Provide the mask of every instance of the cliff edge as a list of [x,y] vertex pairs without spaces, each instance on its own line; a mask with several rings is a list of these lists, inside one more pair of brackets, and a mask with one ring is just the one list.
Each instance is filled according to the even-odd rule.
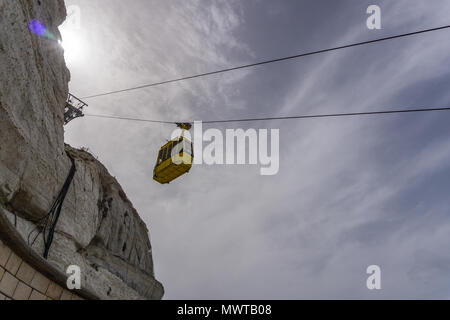
[[63,52],[58,42],[37,36],[28,30],[28,23],[34,19],[41,21],[56,38],[60,37],[58,27],[66,18],[64,0],[41,1],[37,0],[5,0],[1,2],[0,37],[0,147],[0,206],[7,214],[18,232],[36,253],[42,255],[45,243],[40,235],[33,244],[29,239],[37,225],[48,213],[66,179],[72,164],[68,154],[75,160],[76,172],[64,203],[48,258],[48,262],[64,273],[69,265],[78,265],[82,272],[82,284],[87,284],[100,299],[161,299],[164,293],[163,287],[155,278],[148,230],[119,184],[108,172],[106,168],[86,151],[78,150],[64,144],[63,118],[70,74],[65,64]]

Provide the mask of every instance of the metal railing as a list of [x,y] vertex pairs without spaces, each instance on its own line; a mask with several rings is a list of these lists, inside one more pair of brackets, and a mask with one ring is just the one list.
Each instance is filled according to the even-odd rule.
[[64,125],[66,125],[71,121],[79,117],[84,117],[83,110],[84,108],[88,106],[87,104],[80,99],[69,93],[66,103],[64,113]]

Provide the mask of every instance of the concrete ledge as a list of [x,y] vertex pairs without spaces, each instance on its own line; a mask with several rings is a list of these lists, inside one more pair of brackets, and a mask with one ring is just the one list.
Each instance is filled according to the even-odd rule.
[[[0,206],[0,238],[13,252],[30,266],[52,281],[64,288],[66,287],[67,275],[66,275],[49,263],[44,258],[39,255],[31,248],[28,245],[8,219],[4,208]],[[99,300],[99,298],[90,288],[84,288],[71,292],[87,300]]]

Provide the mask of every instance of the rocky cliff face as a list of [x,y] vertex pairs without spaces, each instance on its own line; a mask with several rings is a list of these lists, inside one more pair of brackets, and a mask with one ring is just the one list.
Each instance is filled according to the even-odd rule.
[[[147,228],[117,182],[100,163],[87,152],[74,149],[64,144],[63,114],[70,74],[65,65],[63,52],[58,43],[32,34],[28,29],[28,23],[33,19],[39,19],[55,37],[59,37],[58,27],[67,16],[63,0],[44,1],[40,0],[2,0],[0,4],[1,15],[0,22],[0,120],[0,205],[11,213],[18,230],[26,240],[35,226],[36,222],[47,214],[66,179],[72,165],[67,153],[75,159],[77,171],[65,201],[48,260],[64,273],[68,265],[78,265],[82,268],[83,283],[91,287],[98,296],[105,299],[160,299],[163,295],[163,287],[154,277],[150,242]],[[43,249],[43,237],[38,237],[32,248],[42,255]]]

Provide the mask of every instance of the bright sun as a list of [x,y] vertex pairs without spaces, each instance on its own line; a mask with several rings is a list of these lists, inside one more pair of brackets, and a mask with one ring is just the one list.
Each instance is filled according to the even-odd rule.
[[73,63],[78,62],[83,59],[84,55],[83,46],[79,33],[75,31],[69,30],[65,28],[61,28],[62,41],[61,44],[64,50],[64,55],[67,63]]

